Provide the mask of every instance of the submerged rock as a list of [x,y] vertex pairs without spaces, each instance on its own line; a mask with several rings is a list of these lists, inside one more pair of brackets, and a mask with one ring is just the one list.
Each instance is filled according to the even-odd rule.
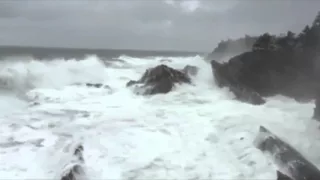
[[138,83],[138,81],[131,80],[127,82],[126,86],[128,87]]
[[107,89],[111,89],[109,85],[104,85],[100,83],[85,83],[86,86],[89,87],[102,88]]
[[160,62],[172,62],[172,60],[170,59],[161,59]]
[[84,86],[95,88],[102,88],[111,90],[111,87],[109,85],[105,85],[101,83],[76,83],[73,85]]
[[195,66],[190,65],[186,65],[182,70],[182,72],[183,72],[188,75],[195,76],[198,74],[199,68]]
[[139,94],[150,95],[161,93],[166,93],[170,92],[176,83],[180,84],[182,83],[186,83],[190,84],[192,82],[191,81],[190,77],[186,74],[180,71],[163,64],[162,64],[153,68],[147,69],[141,78],[137,81],[131,80],[125,86],[130,87],[136,85],[135,89],[135,93]]
[[61,179],[59,180],[83,180],[85,176],[85,173],[83,165],[84,163],[83,153],[84,149],[82,145],[78,145],[75,149],[73,153],[73,155],[75,159],[75,161],[68,164],[64,170],[64,171],[61,176]]

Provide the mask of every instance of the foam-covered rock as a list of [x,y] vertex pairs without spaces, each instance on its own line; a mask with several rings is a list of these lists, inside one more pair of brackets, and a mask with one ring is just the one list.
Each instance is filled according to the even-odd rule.
[[134,90],[136,94],[150,95],[162,93],[166,93],[170,92],[173,88],[175,84],[179,84],[184,83],[190,84],[191,80],[189,76],[185,73],[181,71],[175,69],[163,64],[154,67],[146,70],[142,77],[138,80],[137,81],[131,80],[125,85],[128,87],[133,87],[134,85]]
[[75,149],[72,155],[74,157],[72,161],[64,167],[63,171],[61,175],[61,179],[59,180],[82,180],[86,179],[85,176],[84,163],[83,153],[84,149],[82,145],[78,145]]
[[[282,173],[289,177],[293,180],[300,180],[304,179],[309,180],[315,180],[320,179],[320,172],[318,168],[314,164],[308,160],[300,153],[297,150],[267,129],[266,127],[260,126],[258,135],[255,139],[254,143],[256,147],[264,153],[269,155],[267,156],[272,158],[272,160],[277,167]],[[285,179],[282,175],[281,177]]]
[[83,86],[95,88],[102,88],[111,90],[111,87],[109,85],[105,85],[101,83],[76,83],[73,85]]

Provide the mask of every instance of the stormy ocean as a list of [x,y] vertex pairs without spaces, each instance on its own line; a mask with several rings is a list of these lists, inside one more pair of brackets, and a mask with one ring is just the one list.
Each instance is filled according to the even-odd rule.
[[[85,168],[88,179],[194,179],[270,179],[276,180],[276,167],[257,149],[253,145],[253,141],[257,134],[259,126],[263,125],[287,141],[319,167],[320,161],[318,150],[320,146],[320,136],[317,122],[311,120],[314,104],[297,102],[292,99],[280,96],[268,98],[266,105],[256,106],[234,100],[233,94],[226,89],[218,88],[215,84],[210,64],[204,60],[204,53],[188,52],[168,52],[113,50],[82,50],[1,47],[0,71],[0,179],[57,179],[65,166],[71,162],[72,148],[81,142],[84,149]],[[160,64],[165,64],[171,67],[180,69],[187,65],[193,65],[199,67],[199,73],[191,78],[195,85],[177,85],[171,93],[148,96],[135,95],[125,84],[130,80],[138,80],[146,70]],[[78,85],[85,83],[100,83],[111,88],[96,88]]]

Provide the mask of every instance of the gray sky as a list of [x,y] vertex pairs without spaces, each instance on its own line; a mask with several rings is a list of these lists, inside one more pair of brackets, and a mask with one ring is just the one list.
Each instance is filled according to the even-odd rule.
[[301,30],[306,24],[310,24],[320,9],[320,0],[183,0],[66,0],[0,0],[0,45],[22,45],[68,47],[101,48],[140,49],[173,50],[206,51],[211,51],[221,39],[242,37],[246,34],[255,35],[266,32],[278,33],[290,30],[297,32]]

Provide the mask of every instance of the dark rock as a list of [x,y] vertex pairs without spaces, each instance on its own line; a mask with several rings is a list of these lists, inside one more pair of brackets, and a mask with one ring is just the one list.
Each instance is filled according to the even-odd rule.
[[176,83],[191,83],[191,79],[185,73],[162,64],[157,66],[153,68],[147,69],[141,78],[137,81],[132,81],[134,80],[129,81],[125,86],[130,87],[134,85],[141,85],[135,88],[135,92],[138,94],[151,95],[161,93],[166,93],[170,92]]
[[88,87],[97,88],[102,88],[111,90],[111,87],[109,85],[105,85],[101,83],[82,83],[84,84],[80,83],[76,83],[73,85],[78,85],[79,86],[83,85]]
[[83,166],[84,162],[83,153],[84,149],[82,145],[78,145],[75,149],[73,153],[74,158],[75,156],[76,161],[71,164],[73,166],[68,167],[65,171],[65,173],[64,171],[60,180],[82,180],[85,175],[85,172]]
[[237,72],[237,69],[233,69],[229,67],[212,60],[211,65],[214,76],[216,83],[219,87],[228,87],[231,92],[233,92],[237,100],[244,102],[245,102],[256,105],[260,105],[265,103],[265,100],[255,91],[248,87],[237,79],[238,77],[239,72]]
[[107,89],[111,89],[109,85],[104,85],[100,83],[86,83],[84,84],[88,87],[101,88]]
[[13,140],[8,142],[0,143],[0,147],[3,148],[10,148],[16,146],[24,145],[29,144],[33,145],[37,147],[43,147],[43,144],[42,144],[44,140],[45,139],[34,139],[36,140],[20,141],[15,141]]
[[38,102],[32,102],[28,105],[31,107],[40,105],[40,103]]
[[84,149],[83,145],[79,144],[81,145],[79,145],[75,148],[74,155],[75,156],[76,156],[79,161],[83,163],[84,163],[83,153]]
[[172,60],[170,59],[161,59],[160,62],[172,62]]
[[199,68],[195,66],[187,65],[182,69],[182,73],[183,72],[188,75],[195,76],[198,74]]
[[260,126],[259,132],[254,142],[257,148],[261,150],[262,152],[271,155],[267,157],[273,157],[273,161],[278,168],[287,171],[286,174],[294,180],[300,180],[304,179],[309,180],[316,180],[320,179],[320,172],[316,166],[309,161],[300,153],[290,145],[282,140],[277,136],[264,127]]
[[129,87],[135,84],[136,84],[140,83],[138,81],[130,80],[131,81],[127,82],[126,87]]
[[232,58],[226,63],[218,65],[213,61],[210,63],[215,70],[220,69],[222,70],[214,72],[215,78],[219,84],[219,86],[225,86],[225,84],[236,86],[247,87],[244,89],[250,89],[250,91],[255,92],[262,96],[282,95],[294,98],[297,100],[309,100],[315,97],[316,87],[319,86],[318,83],[307,68],[296,63],[299,59],[296,59],[304,56],[300,53],[290,53],[286,51],[278,50],[280,51],[259,51],[247,52]]
[[279,171],[277,171],[277,180],[293,180],[293,179],[284,174]]
[[[80,174],[84,173],[82,167],[79,165],[74,165],[67,174],[66,174],[61,177],[61,180],[79,180],[83,178],[80,178],[83,175],[80,175]],[[79,174],[80,176],[79,178]]]
[[98,83],[85,83],[86,86],[89,87],[101,88],[103,85],[104,84]]
[[289,30],[286,34],[280,36],[276,36],[265,33],[257,38],[253,45],[251,50],[235,56],[231,58],[228,62],[221,64],[211,62],[212,67],[216,70],[215,74],[215,78],[219,86],[233,86],[238,91],[238,86],[250,92],[255,92],[264,97],[278,95],[282,95],[293,98],[298,101],[309,101],[315,98],[320,85],[318,78],[320,74],[320,36],[319,13],[311,27],[308,26],[297,36]]

